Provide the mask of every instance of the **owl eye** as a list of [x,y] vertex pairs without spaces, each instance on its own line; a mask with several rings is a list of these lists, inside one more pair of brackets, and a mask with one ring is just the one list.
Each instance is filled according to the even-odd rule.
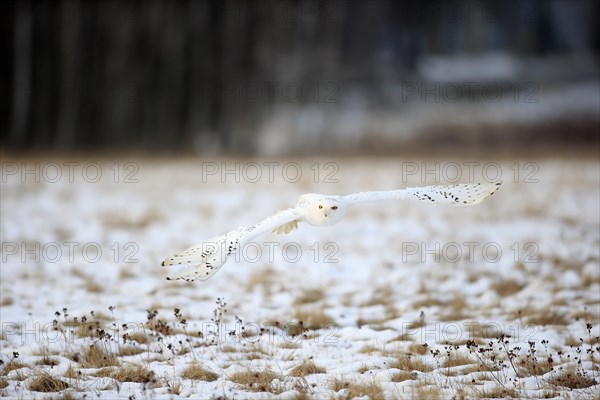
[[321,205],[319,205],[319,209],[322,209],[324,207]]
[[338,206],[332,206],[331,209],[333,210],[337,210]]

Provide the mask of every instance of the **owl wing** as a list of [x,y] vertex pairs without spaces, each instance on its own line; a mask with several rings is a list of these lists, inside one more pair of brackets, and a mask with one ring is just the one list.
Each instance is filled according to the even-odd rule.
[[492,182],[465,184],[441,185],[409,188],[398,190],[384,191],[362,192],[344,196],[344,200],[351,204],[364,202],[388,200],[416,200],[428,203],[432,203],[459,206],[466,206],[479,204],[487,197],[495,193],[500,186],[502,182]]
[[287,233],[294,229],[302,218],[299,208],[292,208],[275,213],[258,224],[248,227],[240,227],[220,236],[215,237],[171,256],[164,260],[161,265],[169,268],[169,274],[166,280],[184,280],[189,281],[209,279],[223,266],[231,255],[238,253],[239,249],[258,235],[272,230],[278,233]]

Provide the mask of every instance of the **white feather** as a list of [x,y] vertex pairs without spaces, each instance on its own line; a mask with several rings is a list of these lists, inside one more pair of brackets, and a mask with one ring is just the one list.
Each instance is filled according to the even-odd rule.
[[423,187],[408,188],[400,190],[386,191],[363,192],[344,196],[344,199],[350,204],[366,202],[389,200],[416,200],[428,203],[459,206],[465,206],[478,204],[497,190],[502,182],[487,183],[462,184],[429,186]]
[[193,246],[182,252],[173,255],[162,262],[162,266],[171,267],[169,273],[168,280],[184,280],[188,281],[201,280],[206,280],[213,276],[226,262],[231,255],[235,254],[246,244],[255,237],[268,231],[284,227],[293,222],[300,216],[297,209],[288,209],[277,213],[258,224],[246,228],[240,227],[221,236],[215,237],[197,245]]

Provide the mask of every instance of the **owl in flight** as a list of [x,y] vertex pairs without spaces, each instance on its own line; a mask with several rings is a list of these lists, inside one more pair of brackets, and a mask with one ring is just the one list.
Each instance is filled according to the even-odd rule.
[[225,263],[229,257],[258,235],[269,231],[286,234],[296,229],[299,222],[306,222],[311,225],[320,226],[329,226],[341,221],[349,205],[366,202],[390,200],[415,200],[427,203],[458,206],[468,206],[478,204],[497,190],[501,184],[501,181],[489,183],[458,184],[443,186],[432,186],[409,188],[400,190],[361,192],[344,196],[316,194],[305,194],[301,196],[296,206],[276,213],[257,224],[247,227],[240,227],[220,236],[212,238],[200,244],[169,257],[162,262],[162,266],[170,268],[168,280],[178,279],[187,281],[206,280],[213,276]]

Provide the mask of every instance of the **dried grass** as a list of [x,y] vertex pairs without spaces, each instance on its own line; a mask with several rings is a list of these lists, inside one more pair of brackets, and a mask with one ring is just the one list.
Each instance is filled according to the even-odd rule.
[[242,386],[246,389],[255,392],[273,392],[273,388],[270,387],[271,382],[280,376],[268,368],[263,370],[247,370],[234,373],[228,376],[227,379]]
[[348,398],[351,399],[368,396],[369,400],[384,400],[385,398],[381,386],[380,386],[374,382],[363,384],[354,383],[350,383],[348,390]]
[[492,290],[493,290],[501,297],[507,297],[519,292],[525,287],[525,285],[512,278],[507,278],[509,279],[504,279],[493,282],[490,286]]
[[326,329],[336,325],[335,324],[334,320],[323,312],[322,308],[318,308],[314,309],[298,309],[296,312],[295,319],[299,322],[295,323],[290,323],[285,326],[286,333],[291,336],[297,336],[309,330],[313,330]]
[[504,399],[509,398],[519,398],[519,394],[516,390],[509,388],[500,387],[496,386],[496,387],[489,389],[484,389],[475,391],[477,397],[482,398]]
[[154,373],[143,366],[136,364],[131,364],[126,366],[114,369],[110,376],[115,379],[121,382],[151,383],[153,384],[156,383],[156,379],[154,377]]
[[444,360],[443,367],[448,368],[459,366],[468,365],[472,364],[475,362],[471,357],[453,352],[451,355]]
[[146,352],[146,350],[142,348],[138,347],[130,346],[123,346],[119,351],[119,356],[131,356],[140,354]]
[[417,343],[411,343],[409,346],[408,350],[412,353],[416,354],[423,355],[427,354],[428,350],[428,347],[423,344]]
[[150,338],[145,333],[141,332],[136,332],[128,336],[129,341],[130,340],[135,341],[140,344],[147,344],[150,342]]
[[35,364],[38,365],[55,366],[59,365],[59,361],[57,359],[46,355],[36,361]]
[[105,289],[102,285],[98,283],[90,277],[85,281],[84,288],[85,290],[90,293],[94,293],[98,294],[99,293],[103,293]]
[[66,378],[73,379],[77,379],[81,377],[81,371],[77,370],[70,365],[69,365],[66,370],[64,375]]
[[555,310],[540,310],[533,315],[526,316],[527,321],[529,324],[547,326],[547,325],[560,326],[565,326],[571,324],[565,313],[562,313]]
[[197,380],[210,382],[218,379],[219,375],[204,368],[197,364],[194,364],[189,366],[182,372],[181,377],[187,379]]
[[8,295],[0,300],[0,306],[5,307],[9,306],[13,304],[14,304],[14,299]]
[[290,371],[289,375],[295,377],[302,377],[313,374],[323,374],[327,372],[325,368],[320,367],[316,366],[314,362],[311,360],[309,361],[305,361],[301,364],[295,367]]
[[558,386],[566,387],[570,389],[582,389],[590,387],[599,383],[592,377],[586,376],[581,373],[573,366],[570,366],[551,377],[548,381],[551,385]]
[[96,345],[90,345],[84,352],[80,359],[81,367],[88,368],[99,368],[113,366],[118,366],[119,363],[115,355],[106,351],[100,347]]
[[418,375],[414,372],[402,371],[397,373],[392,376],[391,381],[396,383],[405,381],[410,380],[416,380]]
[[3,370],[1,374],[5,376],[8,375],[11,371],[16,370],[29,367],[25,364],[18,361],[12,360],[6,366]]
[[441,398],[441,394],[440,389],[436,386],[427,385],[425,386],[417,386],[411,396],[415,399],[420,399],[437,400]]
[[344,398],[351,399],[363,397],[367,397],[371,400],[383,400],[384,396],[381,387],[374,382],[368,383],[359,383],[350,381],[347,379],[334,378],[330,383],[330,388],[336,393],[342,390],[347,390],[347,393]]
[[55,377],[44,371],[40,371],[33,378],[29,384],[29,389],[33,391],[40,392],[59,392],[68,388],[68,384]]
[[297,297],[294,301],[294,305],[301,305],[306,304],[315,303],[322,300],[325,295],[325,290],[318,288],[320,289],[308,289],[303,291],[301,295]]
[[517,363],[518,367],[519,373],[522,377],[533,376],[540,376],[545,374],[553,370],[553,363],[545,359],[541,360],[528,358],[524,358]]
[[422,361],[421,357],[412,357],[408,355],[398,355],[394,361],[388,363],[389,368],[395,368],[399,369],[403,371],[411,371],[430,372],[434,369],[423,361]]

